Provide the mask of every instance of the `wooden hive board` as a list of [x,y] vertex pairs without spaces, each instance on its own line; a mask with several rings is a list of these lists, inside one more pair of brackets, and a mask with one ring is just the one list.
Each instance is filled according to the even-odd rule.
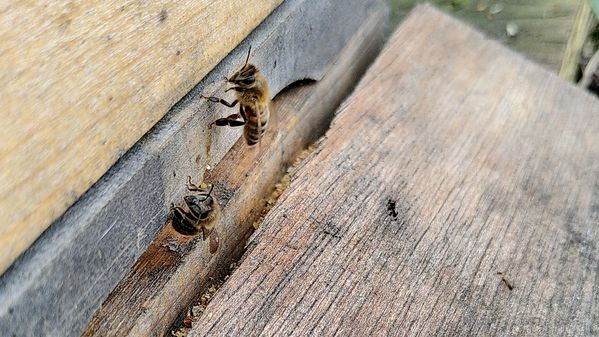
[[[310,79],[318,82],[331,71],[341,52],[367,26],[372,32],[362,37],[361,50],[348,57],[354,64],[346,65],[343,83],[357,84],[357,70],[369,64],[382,41],[379,33],[383,28],[387,11],[384,0],[342,0],[331,2],[316,0],[285,0],[261,24],[196,86],[63,215],[48,228],[0,277],[0,336],[79,336],[96,311],[153,241],[160,246],[169,205],[180,201],[184,194],[187,176],[192,176],[195,181],[201,179],[208,165],[214,169],[240,136],[242,128],[209,128],[211,121],[231,113],[231,109],[218,104],[207,103],[200,95],[222,95],[226,87],[222,77],[229,76],[244,63],[250,44],[252,48],[251,60],[268,78],[272,98],[286,86],[299,80]],[[233,189],[243,187],[241,200],[256,199],[255,191],[264,191],[270,183],[269,179],[247,178],[241,171],[255,167],[255,174],[264,178],[267,172],[258,171],[269,164],[272,169],[267,173],[273,174],[281,167],[280,158],[289,158],[289,149],[285,147],[262,159],[262,165],[249,160],[244,167],[236,157],[230,158],[220,171],[231,171],[232,181],[221,183],[227,188],[226,195],[234,195]],[[228,255],[214,258],[199,245],[191,264],[184,264],[185,254],[172,260],[156,258],[152,275],[161,279],[145,287],[137,284],[136,293],[142,296],[157,294],[169,298],[161,282],[167,282],[181,266],[192,267],[193,272],[205,276]],[[232,246],[239,236],[248,231],[251,224],[239,224],[233,214],[252,209],[248,204],[241,201],[228,212],[227,230],[222,232],[223,247]],[[328,82],[330,88],[321,90],[329,105],[342,95],[341,83]],[[129,317],[130,325],[144,326],[143,312],[136,312]],[[303,138],[323,129],[307,126],[299,133]],[[167,325],[170,312],[151,324]],[[253,151],[243,146],[236,149],[239,156]],[[222,97],[229,99],[234,95],[229,91]],[[171,231],[168,240],[178,242]],[[158,312],[149,306],[148,316]],[[190,294],[181,293],[182,298],[190,298]],[[176,305],[185,306],[186,302],[180,300]],[[171,313],[178,314],[174,305]]]
[[239,1],[235,0],[213,1],[207,0],[166,3],[158,2],[98,1],[79,3],[62,0],[55,3],[2,1],[0,25],[0,95],[2,99],[2,122],[0,126],[0,215],[0,274],[4,271],[40,234],[94,183],[180,99],[280,4],[282,0]]
[[82,336],[161,336],[168,333],[168,329],[178,315],[186,310],[199,293],[205,291],[210,278],[219,275],[233,261],[239,257],[252,227],[264,204],[264,198],[283,174],[285,169],[300,151],[323,134],[330,122],[336,108],[353,87],[380,50],[384,40],[384,22],[388,12],[386,6],[378,6],[362,23],[360,28],[335,60],[334,64],[320,81],[293,87],[278,95],[272,103],[272,117],[269,123],[270,130],[266,133],[259,147],[248,148],[244,139],[240,139],[218,165],[204,176],[204,181],[215,184],[214,194],[223,210],[222,216],[215,226],[220,238],[220,244],[216,254],[210,254],[207,242],[178,235],[169,224],[164,227],[146,251],[95,314]]
[[223,285],[192,330],[191,336],[502,336],[586,336],[599,334],[599,146],[599,100],[429,6],[418,6],[396,32],[349,99],[342,105],[322,145],[304,164],[251,243],[240,266]]

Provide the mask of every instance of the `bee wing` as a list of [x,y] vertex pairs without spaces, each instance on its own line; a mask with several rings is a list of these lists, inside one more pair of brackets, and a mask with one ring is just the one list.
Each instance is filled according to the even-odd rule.
[[215,230],[214,230],[209,237],[209,249],[211,254],[213,254],[218,250],[219,244],[219,239],[218,232]]
[[262,117],[263,111],[260,110],[258,104],[257,100],[258,99],[254,98],[254,111],[258,112],[257,113],[258,129],[260,133],[262,129]]
[[262,133],[262,115],[264,112],[260,110],[257,99],[255,96],[253,99],[254,106],[253,108],[256,113],[257,122],[258,126],[257,131],[258,129],[258,145],[260,149],[261,147]]

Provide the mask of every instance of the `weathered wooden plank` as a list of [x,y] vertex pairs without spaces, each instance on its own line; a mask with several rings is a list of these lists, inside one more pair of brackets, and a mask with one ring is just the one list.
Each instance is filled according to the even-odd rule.
[[252,47],[251,61],[268,76],[272,96],[292,82],[302,79],[320,80],[349,40],[363,24],[370,10],[379,8],[381,1],[342,0],[332,3],[315,0],[286,0],[237,48],[220,64],[130,151],[89,191],[39,238],[0,278],[0,335],[35,336],[78,336],[94,313],[147,247],[164,225],[170,202],[178,202],[185,192],[183,184],[189,174],[196,179],[201,177],[207,165],[214,167],[239,137],[241,130],[230,128],[207,129],[209,123],[229,112],[226,108],[214,104],[210,105],[199,98],[199,94],[223,93],[223,76],[232,74],[243,62],[251,43]]
[[[577,18],[583,6],[585,1],[575,0],[500,0],[496,1],[486,0],[433,0],[432,2],[464,21],[474,26],[491,37],[500,41],[556,72],[562,73],[562,68],[569,66],[571,62],[564,64],[564,58],[569,58],[577,42],[572,42],[572,34],[577,28]],[[416,3],[425,2],[424,0],[391,0],[394,11],[394,21],[399,22]],[[506,33],[506,26],[510,22],[518,25],[519,33],[513,38],[508,37]],[[495,14],[491,14],[493,4],[499,5],[502,10]]]
[[2,113],[0,152],[0,212],[0,274],[4,271],[40,234],[94,183],[179,100],[191,89],[268,15],[280,4],[282,0],[239,1],[235,0],[214,1],[208,0],[171,2],[89,1],[81,3],[61,0],[55,3],[5,1],[0,2],[0,90]]
[[582,1],[575,20],[568,42],[564,51],[559,73],[560,77],[564,78],[571,81],[576,81],[576,77],[578,74],[579,66],[581,55],[584,45],[595,22],[593,13],[590,6],[586,1]]
[[249,149],[241,138],[214,170],[206,174],[205,181],[215,184],[214,194],[220,202],[223,212],[222,218],[215,227],[220,234],[220,246],[216,255],[210,254],[207,244],[200,240],[192,240],[178,236],[170,226],[165,227],[93,318],[83,336],[162,336],[178,315],[186,309],[198,293],[204,290],[209,276],[216,276],[218,270],[225,270],[231,260],[240,254],[252,225],[264,203],[262,196],[268,195],[270,190],[299,151],[324,132],[332,117],[334,110],[356,82],[382,45],[384,33],[384,22],[387,15],[387,8],[379,5],[363,23],[362,28],[352,39],[323,79],[317,83],[292,89],[278,96],[273,103],[273,113],[277,114],[270,123],[273,128],[262,141],[261,148]]
[[350,97],[341,107],[322,145],[301,168],[252,241],[244,260],[214,297],[190,336],[590,336],[599,333],[599,134],[599,100],[430,7],[420,5],[401,26]]

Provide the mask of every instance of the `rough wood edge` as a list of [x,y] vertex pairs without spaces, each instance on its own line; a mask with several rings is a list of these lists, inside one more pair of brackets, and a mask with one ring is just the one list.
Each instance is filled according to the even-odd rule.
[[[259,196],[265,196],[270,193],[270,189],[283,173],[284,169],[300,150],[324,132],[338,104],[353,86],[382,45],[387,10],[381,7],[370,15],[361,30],[351,41],[324,78],[319,82],[286,91],[276,98],[273,111],[279,114],[278,132],[272,132],[263,140],[261,149],[248,150],[244,140],[239,140],[216,168],[204,178],[209,182],[213,182],[225,214],[216,227],[220,234],[220,248],[216,255],[211,256],[205,243],[197,239],[190,241],[179,236],[167,225],[132,269],[131,273],[119,285],[90,322],[83,336],[95,336],[116,335],[122,336],[159,335],[165,334],[179,313],[189,306],[195,297],[203,290],[210,277],[218,275],[241,253],[252,224],[259,214],[263,201]],[[151,283],[146,282],[150,274],[152,279]],[[143,310],[136,306],[143,305]]]
[[582,1],[578,11],[572,31],[563,54],[562,61],[559,71],[559,76],[569,81],[574,81],[576,77],[580,54],[594,21],[594,15],[590,6],[586,1]]

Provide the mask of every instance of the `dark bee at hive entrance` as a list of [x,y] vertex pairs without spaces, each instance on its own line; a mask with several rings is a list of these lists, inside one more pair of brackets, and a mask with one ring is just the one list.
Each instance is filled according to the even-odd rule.
[[168,217],[173,227],[178,233],[189,236],[193,236],[202,233],[203,240],[209,239],[211,253],[215,253],[219,245],[218,233],[214,227],[220,211],[219,203],[212,197],[213,184],[209,189],[202,186],[197,186],[191,182],[191,177],[188,177],[187,189],[193,194],[185,196],[182,203],[178,205],[171,204],[171,206]]

